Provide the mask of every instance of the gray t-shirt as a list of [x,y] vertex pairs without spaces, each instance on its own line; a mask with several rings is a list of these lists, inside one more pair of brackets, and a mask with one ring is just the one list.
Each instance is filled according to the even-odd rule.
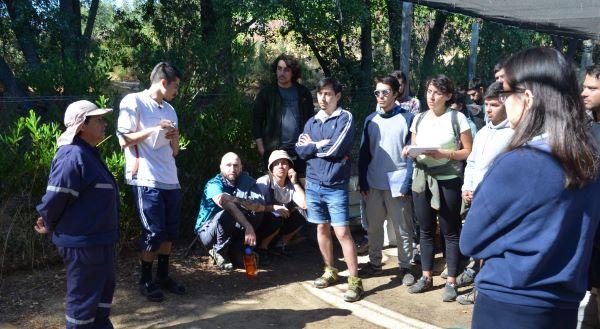
[[300,119],[299,103],[298,88],[294,85],[289,88],[283,88],[279,87],[279,91],[282,98],[281,138],[281,147],[284,149],[293,149],[295,144],[302,129]]

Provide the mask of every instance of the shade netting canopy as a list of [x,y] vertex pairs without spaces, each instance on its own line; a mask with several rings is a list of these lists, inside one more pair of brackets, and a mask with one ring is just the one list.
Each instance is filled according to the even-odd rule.
[[580,39],[600,40],[600,0],[430,0],[409,0],[409,2],[451,12],[455,12],[504,24],[551,34]]

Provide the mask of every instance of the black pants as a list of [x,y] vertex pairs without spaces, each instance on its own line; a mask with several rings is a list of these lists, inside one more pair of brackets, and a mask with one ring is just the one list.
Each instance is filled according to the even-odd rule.
[[431,192],[427,186],[425,193],[413,193],[413,198],[415,213],[420,225],[420,242],[422,271],[433,271],[434,247],[434,238],[437,222],[435,217],[439,218],[440,229],[444,239],[446,251],[446,259],[448,267],[448,276],[456,277],[460,271],[459,266],[462,257],[459,248],[459,238],[462,225],[460,213],[461,203],[461,191],[462,181],[459,177],[454,179],[438,181],[440,200],[440,209],[436,211],[430,206]]
[[[291,234],[303,225],[306,221],[305,217],[301,213],[298,209],[294,209],[290,214],[289,218],[277,217],[271,213],[265,213],[262,226],[269,229],[276,228],[276,230],[280,230],[280,234],[283,235]],[[271,231],[271,233],[275,231]]]
[[[233,216],[223,209],[206,222],[198,232],[199,239],[206,249],[214,248],[216,252],[226,257],[233,247],[235,251],[241,251],[243,247],[245,231],[243,227],[235,220]],[[274,233],[278,228],[270,224],[263,221],[264,218],[263,213],[245,213],[246,218],[254,228],[258,241]]]

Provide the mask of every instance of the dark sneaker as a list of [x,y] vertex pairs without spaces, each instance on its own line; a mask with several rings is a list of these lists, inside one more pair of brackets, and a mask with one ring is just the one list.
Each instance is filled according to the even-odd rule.
[[458,275],[456,279],[456,283],[457,287],[463,287],[473,283],[475,277],[477,273],[472,269],[471,268],[467,268],[459,275]]
[[361,278],[350,276],[348,278],[348,288],[343,297],[346,302],[353,302],[358,301],[361,297],[364,291]]
[[400,272],[398,277],[402,280],[402,284],[406,286],[410,286],[414,285],[416,281],[414,276],[408,268],[400,268]]
[[475,298],[476,300],[477,293],[476,289],[474,289],[469,292],[465,294],[458,296],[457,299],[456,299],[459,304],[464,305],[471,305],[475,303]]
[[160,289],[159,288],[157,284],[152,281],[148,281],[150,282],[140,283],[140,291],[142,295],[146,297],[149,301],[154,302],[162,302],[164,299],[164,295]]
[[445,302],[451,302],[456,300],[458,294],[457,293],[457,287],[455,283],[451,283],[447,282],[444,287],[443,289],[443,293],[442,300]]
[[209,255],[213,261],[213,264],[217,266],[220,269],[224,271],[232,271],[233,269],[233,264],[225,259],[225,258],[214,249],[209,250]]
[[359,274],[365,276],[370,276],[379,275],[383,273],[382,267],[380,264],[379,266],[375,265],[370,262],[368,262],[362,266],[359,270]]
[[184,295],[186,290],[184,286],[180,284],[168,276],[164,279],[158,281],[159,286],[163,289],[165,289],[175,294],[180,295]]
[[316,288],[325,288],[338,282],[339,280],[338,273],[338,269],[332,267],[326,266],[325,269],[324,274],[320,277],[316,279],[313,283]]
[[413,294],[418,293],[422,293],[432,289],[433,288],[432,279],[428,279],[427,277],[423,276],[418,280],[417,280],[415,284],[414,284],[408,288],[408,292]]

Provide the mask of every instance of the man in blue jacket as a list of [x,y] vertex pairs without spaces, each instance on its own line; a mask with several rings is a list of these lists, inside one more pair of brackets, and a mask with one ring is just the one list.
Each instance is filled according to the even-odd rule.
[[103,116],[113,109],[101,109],[89,101],[82,100],[70,104],[65,112],[64,123],[67,129],[58,139],[58,149],[52,163],[46,192],[37,208],[40,215],[34,228],[40,234],[52,233],[52,241],[57,246],[67,268],[67,292],[65,304],[66,328],[112,328],[109,316],[115,286],[114,245],[118,240],[118,211],[119,201],[117,185],[112,175],[101,159],[96,145],[104,139],[106,124]]
[[337,106],[341,96],[341,85],[333,78],[324,78],[317,84],[317,97],[320,111],[308,120],[296,146],[296,151],[301,158],[307,160],[306,181],[306,194],[308,221],[317,225],[317,236],[319,245],[325,264],[325,273],[313,282],[316,288],[324,288],[338,281],[338,270],[334,267],[334,263],[331,233],[331,226],[341,244],[345,260],[349,269],[348,288],[343,298],[350,303],[359,300],[363,292],[362,281],[358,278],[357,257],[355,246],[349,227],[348,184],[350,176],[350,161],[349,156],[354,140],[355,129],[352,114]]

